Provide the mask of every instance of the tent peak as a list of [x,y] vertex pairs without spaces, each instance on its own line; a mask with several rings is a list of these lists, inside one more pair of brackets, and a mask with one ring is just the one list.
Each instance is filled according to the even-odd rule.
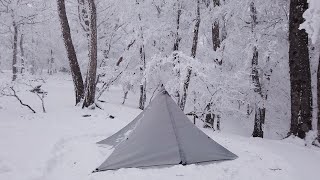
[[160,93],[169,95],[169,94],[165,88],[165,87],[162,83],[161,88],[159,92]]

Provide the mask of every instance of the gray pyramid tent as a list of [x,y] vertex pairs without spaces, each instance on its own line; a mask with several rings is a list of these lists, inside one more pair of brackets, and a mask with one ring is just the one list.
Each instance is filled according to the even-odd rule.
[[191,164],[196,163],[213,161],[232,160],[238,157],[214,141],[194,125],[180,109],[166,91],[161,91],[154,99],[145,110],[141,113],[129,124],[115,134],[104,140],[97,143],[100,144],[106,144],[116,147],[112,153],[95,171],[113,170],[121,168],[134,168],[164,165]]

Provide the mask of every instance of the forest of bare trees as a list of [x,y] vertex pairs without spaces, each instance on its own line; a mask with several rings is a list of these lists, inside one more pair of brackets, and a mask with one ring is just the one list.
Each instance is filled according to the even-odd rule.
[[113,0],[105,1],[83,0],[58,0],[54,2],[35,0],[0,0],[1,33],[0,60],[2,70],[12,70],[12,81],[17,82],[36,77],[45,71],[52,75],[58,72],[70,73],[74,84],[75,104],[80,104],[84,108],[94,108],[112,85],[122,87],[124,97],[121,101],[123,105],[131,94],[139,94],[137,107],[143,110],[160,86],[164,85],[182,110],[191,117],[203,121],[205,126],[215,129],[229,119],[236,121],[244,121],[245,130],[254,137],[267,137],[271,137],[284,138],[293,135],[304,139],[309,131],[319,131],[320,115],[319,106],[319,66],[319,47],[312,43],[306,30],[300,27],[305,21],[304,14],[308,8],[308,0],[263,1],[259,0],[196,0],[192,1],[178,0],[171,1],[163,0],[139,0],[120,2]]
[[106,180],[127,180],[172,179],[176,180],[213,179],[244,180],[250,179],[265,180],[275,179],[288,180],[319,180],[320,141],[320,0],[79,0],[0,0],[0,180]]

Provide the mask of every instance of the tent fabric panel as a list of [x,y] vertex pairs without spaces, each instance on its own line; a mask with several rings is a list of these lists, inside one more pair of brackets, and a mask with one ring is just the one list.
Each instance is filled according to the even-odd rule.
[[237,159],[237,156],[213,140],[203,132],[194,125],[181,110],[175,103],[170,96],[167,96],[167,102],[168,106],[167,107],[170,112],[171,110],[172,117],[174,121],[176,129],[175,130],[178,136],[178,140],[181,148],[186,158],[186,163],[188,164],[200,162]]
[[144,113],[143,118],[136,127],[129,137],[116,147],[112,154],[109,157],[97,170],[107,170],[120,168],[137,167],[143,167],[161,165],[179,164],[181,160],[179,154],[179,150],[168,112],[165,101],[166,101],[166,96],[158,96],[154,101],[147,111]]

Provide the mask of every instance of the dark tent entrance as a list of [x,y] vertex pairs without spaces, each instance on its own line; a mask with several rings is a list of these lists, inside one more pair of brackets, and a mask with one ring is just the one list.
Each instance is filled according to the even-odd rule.
[[113,170],[121,168],[134,168],[154,166],[183,164],[184,165],[205,162],[213,161],[232,160],[237,158],[237,156],[225,148],[220,145],[209,137],[194,125],[175,103],[168,93],[164,90],[158,94],[142,113],[141,113],[130,123],[122,129],[113,135],[97,143],[100,144],[105,144],[113,146],[115,148],[111,155],[95,170],[98,171]]

